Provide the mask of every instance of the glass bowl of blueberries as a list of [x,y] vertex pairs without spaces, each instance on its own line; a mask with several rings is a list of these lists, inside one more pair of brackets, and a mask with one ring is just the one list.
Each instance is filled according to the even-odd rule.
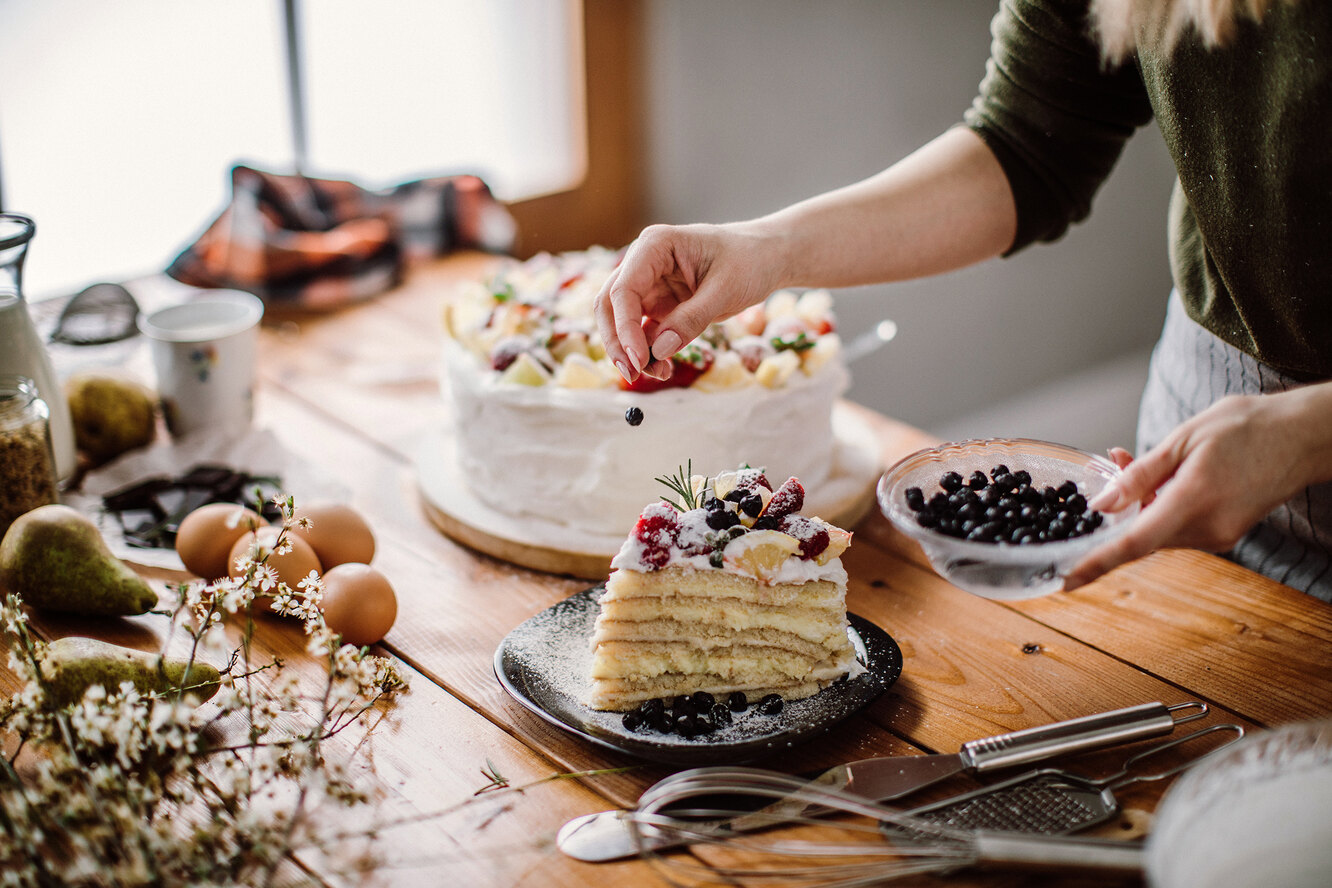
[[1061,444],[1029,439],[990,438],[948,443],[911,454],[890,468],[880,480],[876,492],[880,508],[897,529],[919,542],[934,569],[955,585],[987,599],[1016,600],[1042,596],[1061,589],[1064,575],[1088,552],[1122,533],[1138,512],[1136,505],[1114,514],[1088,510],[1087,503],[1121,471],[1111,460]]

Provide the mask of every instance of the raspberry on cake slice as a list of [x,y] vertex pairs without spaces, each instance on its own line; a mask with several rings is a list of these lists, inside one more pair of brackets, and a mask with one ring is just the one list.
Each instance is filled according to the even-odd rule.
[[648,701],[704,693],[721,700],[739,691],[752,701],[775,694],[788,701],[811,696],[834,682],[861,671],[849,638],[845,599],[846,573],[839,558],[851,542],[851,533],[813,516],[799,515],[805,490],[795,477],[774,488],[760,470],[745,468],[709,479],[682,471],[677,477],[659,479],[677,494],[677,501],[659,501],[645,507],[612,564],[592,639],[593,655],[587,704],[597,710],[630,711]]

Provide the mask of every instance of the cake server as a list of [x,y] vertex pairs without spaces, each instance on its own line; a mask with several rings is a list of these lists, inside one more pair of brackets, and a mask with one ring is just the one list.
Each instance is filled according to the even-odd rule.
[[[976,740],[964,744],[959,752],[872,758],[836,766],[812,779],[811,784],[845,791],[879,802],[897,799],[960,773],[979,774],[1171,733],[1176,725],[1202,718],[1209,711],[1206,703],[1190,702],[1171,705],[1153,702]],[[557,845],[564,854],[586,862],[604,862],[637,855],[643,849],[659,850],[682,842],[634,824],[628,812],[614,809],[573,818],[558,831]],[[756,812],[698,825],[700,830],[735,833],[767,827],[810,812],[810,806],[800,801],[780,800]],[[704,773],[711,769],[699,768],[688,773]]]

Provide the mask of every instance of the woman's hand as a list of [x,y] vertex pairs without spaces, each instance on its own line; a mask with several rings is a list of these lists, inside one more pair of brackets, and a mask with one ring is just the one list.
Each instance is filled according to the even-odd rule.
[[1134,461],[1123,451],[1111,454],[1124,473],[1089,503],[1089,508],[1116,513],[1134,502],[1144,503],[1143,511],[1123,537],[1092,550],[1065,579],[1064,589],[1075,589],[1121,564],[1164,547],[1191,547],[1218,552],[1230,549],[1268,513],[1307,486],[1332,478],[1332,382],[1276,394],[1226,397],[1177,427],[1157,446]]
[[594,301],[594,313],[607,354],[626,381],[633,382],[641,372],[658,379],[666,379],[671,371],[670,357],[704,331],[711,322],[730,316],[766,298],[776,287],[771,262],[765,258],[764,239],[748,225],[649,226],[630,246],[622,262],[609,277]]

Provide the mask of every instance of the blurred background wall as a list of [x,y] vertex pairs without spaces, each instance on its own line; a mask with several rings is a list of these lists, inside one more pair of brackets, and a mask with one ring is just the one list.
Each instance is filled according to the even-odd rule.
[[[647,214],[655,222],[729,221],[763,214],[801,198],[869,176],[959,121],[983,74],[996,0],[646,0],[643,22]],[[1174,172],[1158,133],[1150,127],[1135,136],[1098,198],[1091,219],[1055,243],[934,279],[839,291],[836,306],[847,339],[887,317],[900,326],[896,340],[854,365],[850,398],[946,438],[1027,434],[1100,450],[1117,443],[1131,448],[1137,403],[1151,346],[1159,330],[1170,285],[1164,217]]]

